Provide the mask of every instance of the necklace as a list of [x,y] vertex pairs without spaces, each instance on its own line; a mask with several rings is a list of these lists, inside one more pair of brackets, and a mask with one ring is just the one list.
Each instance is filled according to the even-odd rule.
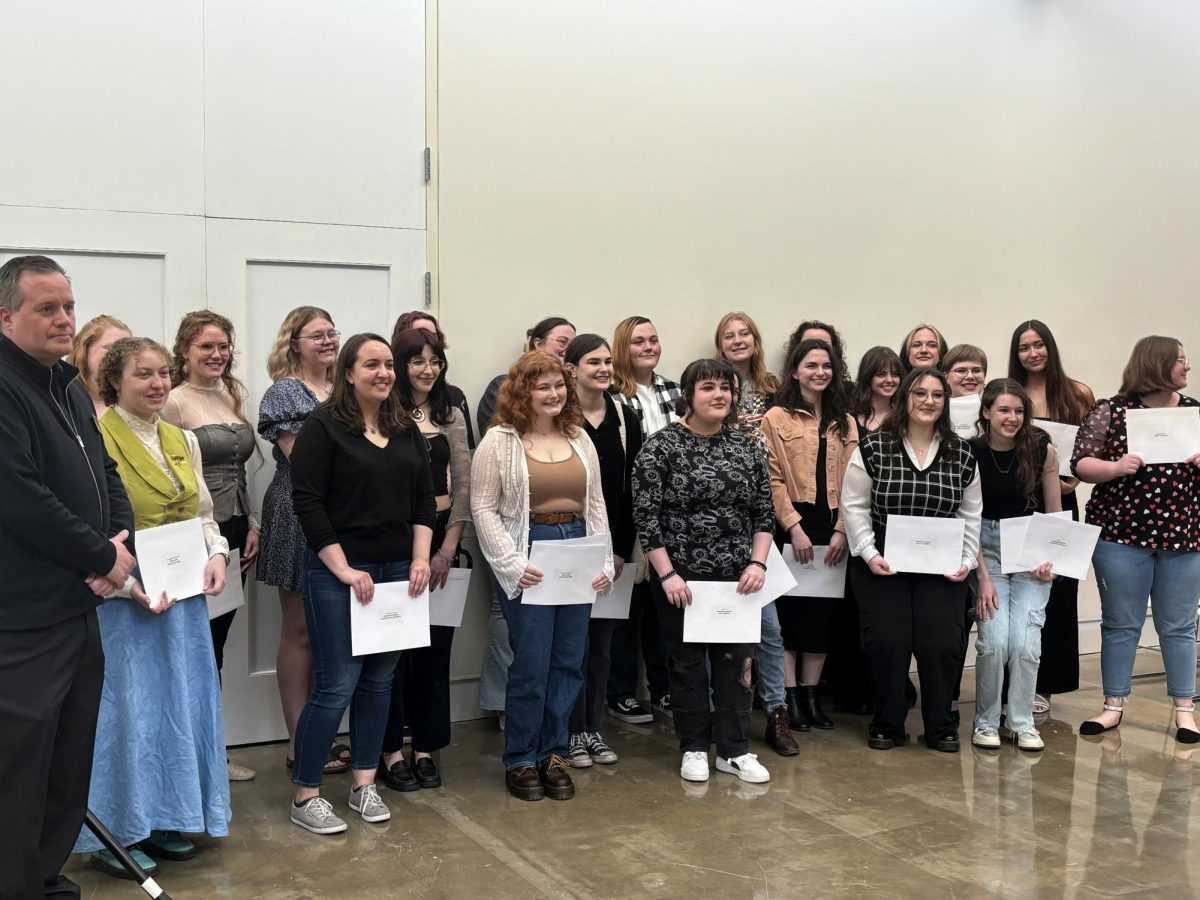
[[379,434],[379,430],[377,426],[364,422],[364,427],[367,432],[371,434],[377,435]]
[[418,424],[424,422],[426,418],[424,411],[418,406],[409,411],[411,419]]
[[1015,454],[1007,468],[1002,468],[997,460],[993,450],[989,443],[988,448],[989,454],[992,458],[993,464],[1000,473],[1007,476],[1011,471],[1015,462]]

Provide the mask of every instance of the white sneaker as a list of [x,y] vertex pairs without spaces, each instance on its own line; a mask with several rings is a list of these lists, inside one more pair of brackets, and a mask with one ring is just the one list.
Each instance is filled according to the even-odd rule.
[[348,827],[343,820],[334,814],[331,804],[326,800],[318,796],[310,799],[298,807],[289,801],[291,822],[316,834],[331,834],[345,831]]
[[707,753],[702,751],[688,751],[683,753],[680,775],[682,779],[695,782],[706,782],[710,776],[708,757]]
[[995,749],[1001,747],[1001,741],[997,729],[989,727],[976,727],[972,736],[972,744],[978,747],[989,749]]
[[388,820],[391,816],[390,810],[380,797],[375,784],[369,784],[361,787],[351,787],[349,794],[349,805],[352,811],[360,813],[365,822],[374,823]]
[[757,756],[752,753],[746,753],[740,756],[727,759],[717,755],[716,761],[716,767],[718,771],[736,775],[743,781],[751,783],[764,783],[770,780],[769,772],[757,761]]
[[1044,742],[1036,728],[1030,728],[1021,732],[1015,736],[1017,747],[1022,750],[1031,751],[1039,751],[1043,750],[1045,746]]

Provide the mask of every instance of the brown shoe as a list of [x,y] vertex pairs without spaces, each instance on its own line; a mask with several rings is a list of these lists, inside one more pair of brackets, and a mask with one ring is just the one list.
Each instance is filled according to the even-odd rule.
[[794,756],[799,754],[799,746],[791,733],[788,713],[786,705],[780,705],[768,712],[764,741],[781,756]]
[[509,793],[520,800],[533,801],[544,799],[545,794],[540,776],[535,768],[529,765],[516,768],[506,773],[506,783]]
[[558,800],[565,800],[573,798],[575,794],[575,787],[567,769],[568,764],[563,758],[557,755],[552,755],[542,766],[539,771],[541,782],[546,796]]

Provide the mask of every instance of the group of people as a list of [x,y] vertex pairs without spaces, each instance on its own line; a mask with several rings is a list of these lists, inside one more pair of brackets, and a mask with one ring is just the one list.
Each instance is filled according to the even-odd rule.
[[[1046,565],[1006,572],[1000,557],[1001,522],[1039,512],[1077,512],[1077,483],[1095,484],[1085,517],[1103,530],[1094,557],[1102,606],[1104,709],[1079,729],[1088,735],[1119,727],[1148,596],[1162,645],[1177,741],[1200,742],[1194,717],[1196,604],[1200,583],[1200,453],[1181,463],[1148,465],[1127,450],[1126,411],[1187,405],[1188,359],[1178,339],[1153,336],[1136,342],[1116,396],[1096,402],[1087,386],[1067,376],[1051,329],[1034,319],[1013,329],[1006,376],[988,381],[985,353],[920,324],[898,346],[867,349],[852,380],[841,334],[829,323],[805,321],[787,339],[783,369],[769,372],[763,338],[750,315],[733,311],[719,320],[711,353],[687,365],[677,383],[657,372],[663,345],[651,319],[630,316],[607,339],[555,316],[529,329],[524,353],[486,388],[474,422],[464,393],[448,382],[447,336],[430,313],[405,313],[390,334],[340,335],[330,311],[304,305],[285,317],[266,364],[272,380],[253,421],[236,373],[233,323],[209,309],[185,315],[170,350],[107,315],[75,328],[74,298],[64,270],[47,257],[19,257],[0,267],[0,443],[10,474],[0,550],[18,586],[0,606],[0,753],[20,778],[13,815],[0,824],[0,884],[69,891],[58,870],[72,848],[116,876],[122,868],[80,825],[88,802],[146,869],[199,852],[186,833],[228,834],[230,781],[255,777],[225,757],[219,676],[232,613],[209,620],[204,598],[249,572],[278,591],[283,616],[276,667],[292,772],[291,822],[320,835],[348,827],[321,790],[324,777],[350,770],[349,810],[371,823],[391,816],[377,785],[408,792],[443,783],[433,754],[450,742],[449,663],[454,629],[433,625],[428,648],[354,656],[350,602],[370,604],[377,583],[407,581],[411,596],[443,588],[472,526],[491,574],[493,599],[479,705],[502,716],[506,789],[521,800],[574,797],[571,769],[618,761],[602,734],[604,713],[630,723],[672,716],[685,780],[706,781],[714,742],[716,770],[756,783],[771,777],[750,746],[749,725],[756,692],[766,716],[765,744],[784,757],[800,752],[794,733],[835,727],[821,702],[869,717],[867,745],[882,751],[907,742],[906,711],[918,701],[908,670],[916,656],[924,744],[947,753],[960,749],[957,699],[972,622],[978,622],[976,700],[971,742],[998,748],[1002,722],[1023,751],[1043,748],[1034,718],[1078,684],[1078,584]],[[524,604],[521,597],[546,576],[530,559],[531,542],[609,535],[603,566],[586,577],[603,594],[624,574],[635,582],[627,620],[591,618],[591,606]],[[148,597],[135,561],[135,531],[199,518],[208,556],[202,595]],[[688,643],[683,627],[696,581],[724,581],[763,610],[758,644]],[[901,572],[886,559],[891,515],[963,520],[960,565],[944,574]],[[843,598],[761,597],[772,542],[800,563],[848,567]],[[255,434],[270,443],[276,469],[258,514],[246,470],[261,454]],[[1040,419],[1079,427],[1067,478]],[[979,393],[979,416],[967,435],[951,426],[951,399]],[[336,740],[345,709],[351,708],[349,745]],[[644,665],[651,708],[640,699],[638,654]]]

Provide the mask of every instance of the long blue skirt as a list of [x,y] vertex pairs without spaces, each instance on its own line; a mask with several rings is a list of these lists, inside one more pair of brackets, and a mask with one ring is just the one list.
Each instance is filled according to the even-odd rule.
[[[172,830],[226,837],[231,816],[221,697],[204,597],[186,599],[157,616],[130,599],[110,599],[97,610],[106,662],[88,805],[125,847],[148,837],[151,830]],[[94,851],[102,846],[85,826],[73,852]]]

